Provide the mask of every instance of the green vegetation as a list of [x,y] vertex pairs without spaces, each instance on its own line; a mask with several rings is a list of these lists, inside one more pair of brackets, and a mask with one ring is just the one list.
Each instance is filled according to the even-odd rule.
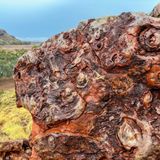
[[26,52],[26,50],[22,49],[23,50],[10,51],[4,50],[0,50],[0,78],[3,77],[11,77],[13,72],[14,65],[16,64],[18,58]]
[[[25,109],[23,108],[18,108],[16,107],[16,103],[15,90],[11,87],[10,89],[2,87],[4,89],[3,92],[0,88],[0,142],[4,141],[20,139],[29,137],[31,130],[31,124],[32,122],[30,113]],[[0,78],[2,78],[1,83],[2,86],[3,84],[3,80],[5,85],[5,77],[11,77],[13,74],[13,69],[16,63],[18,58],[28,51],[23,49],[19,50],[12,50],[14,51],[0,49]]]
[[36,49],[40,47],[40,45],[34,45],[33,44],[32,49]]
[[15,101],[16,101],[15,97],[15,93],[14,89],[10,89],[12,90],[4,91],[0,91],[0,141],[15,140],[17,139],[28,138],[31,130],[31,123],[32,123],[30,114],[26,109],[22,108],[16,108],[16,106]]

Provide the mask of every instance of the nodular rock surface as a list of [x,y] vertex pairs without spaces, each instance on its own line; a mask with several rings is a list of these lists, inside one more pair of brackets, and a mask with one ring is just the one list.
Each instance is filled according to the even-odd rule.
[[28,140],[24,140],[26,139],[22,140],[13,141],[5,142],[0,142],[0,160],[29,160],[30,157],[32,152],[31,150],[31,146],[29,144]]
[[19,59],[14,71],[14,77],[16,90],[17,106],[27,108],[33,118],[33,124],[32,133],[30,137],[30,143],[32,146],[32,153],[31,160],[152,160],[160,160],[160,19],[141,13],[123,13],[119,16],[96,19],[92,19],[80,23],[78,27],[67,32],[63,32],[54,36],[42,44],[40,48],[30,51]]

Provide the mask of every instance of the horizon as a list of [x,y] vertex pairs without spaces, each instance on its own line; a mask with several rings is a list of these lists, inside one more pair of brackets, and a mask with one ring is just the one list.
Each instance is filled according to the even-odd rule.
[[1,14],[0,23],[0,28],[4,29],[10,34],[14,36],[19,39],[27,41],[43,41],[54,35],[64,31],[66,31],[77,26],[79,22],[88,19],[93,18],[97,18],[107,16],[118,15],[123,12],[141,12],[150,13],[156,4],[158,4],[160,1],[156,0],[140,0],[142,1],[137,0],[130,2],[126,0],[116,1],[103,0],[99,1],[93,0],[83,0],[79,1],[69,0],[33,0],[35,1],[29,0],[0,0],[0,16]]

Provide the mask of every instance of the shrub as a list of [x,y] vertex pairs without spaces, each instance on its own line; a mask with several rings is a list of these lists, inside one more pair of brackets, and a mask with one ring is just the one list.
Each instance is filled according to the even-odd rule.
[[0,50],[0,78],[3,77],[11,77],[13,73],[13,69],[16,63],[18,58],[24,54],[27,51],[23,49],[21,50],[12,51],[4,50]]

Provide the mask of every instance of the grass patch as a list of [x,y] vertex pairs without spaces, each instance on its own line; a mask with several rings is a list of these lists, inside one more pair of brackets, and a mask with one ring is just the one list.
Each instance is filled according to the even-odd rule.
[[25,53],[28,51],[24,49],[12,51],[4,50],[0,49],[0,78],[3,77],[11,77],[13,74],[13,69],[17,61],[17,59]]
[[15,140],[17,139],[28,138],[30,134],[31,130],[31,126],[32,122],[30,113],[25,109],[23,108],[16,108],[16,102],[15,104],[16,99],[15,97],[15,93],[14,89],[10,89],[12,90],[4,91],[0,91],[0,141]]

